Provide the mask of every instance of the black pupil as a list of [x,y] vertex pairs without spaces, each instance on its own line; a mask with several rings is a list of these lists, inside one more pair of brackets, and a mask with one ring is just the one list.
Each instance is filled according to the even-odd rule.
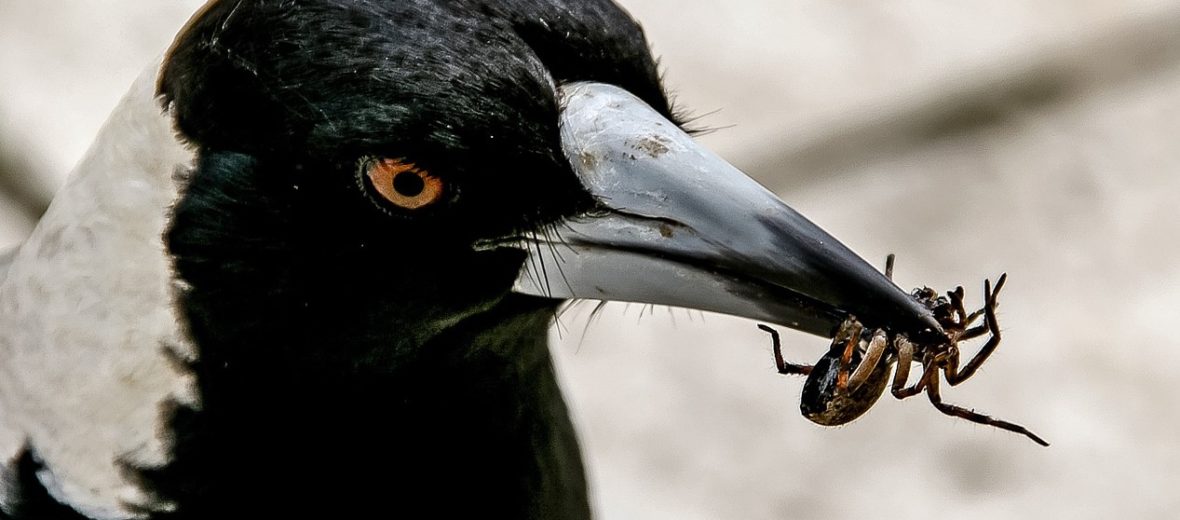
[[414,197],[419,195],[425,190],[425,182],[420,176],[411,172],[403,172],[394,177],[393,184],[394,189],[400,194],[407,197]]

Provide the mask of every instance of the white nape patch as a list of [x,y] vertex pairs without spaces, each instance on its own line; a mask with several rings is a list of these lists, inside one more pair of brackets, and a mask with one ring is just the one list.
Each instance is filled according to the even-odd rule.
[[[29,445],[47,467],[40,477],[56,498],[95,518],[135,518],[125,504],[147,505],[144,492],[120,476],[117,459],[153,467],[168,463],[170,449],[163,412],[169,402],[196,404],[195,382],[164,354],[170,348],[186,359],[196,356],[174,301],[173,272],[163,241],[168,213],[178,196],[177,169],[191,166],[194,154],[175,138],[171,117],[163,113],[155,96],[158,61],[133,84],[28,240],[20,248],[0,283],[0,461],[9,465]],[[0,504],[12,495],[0,488]]]

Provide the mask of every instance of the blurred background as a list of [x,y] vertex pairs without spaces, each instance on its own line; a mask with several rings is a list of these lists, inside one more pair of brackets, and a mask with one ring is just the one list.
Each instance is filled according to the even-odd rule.
[[[903,402],[885,397],[866,417],[838,429],[816,427],[798,415],[801,380],[776,374],[768,337],[745,319],[612,303],[590,324],[591,303],[573,307],[553,330],[558,361],[584,443],[599,519],[931,518],[1175,518],[1180,507],[1180,336],[1180,214],[1180,2],[1173,0],[1043,0],[840,2],[781,0],[620,0],[645,27],[680,104],[703,116],[698,125],[718,129],[701,139],[876,265],[897,252],[896,280],[904,287],[965,285],[970,305],[980,305],[983,279],[1009,273],[1000,313],[1004,342],[978,375],[957,388],[943,388],[944,399],[1027,426],[1054,444],[1046,450],[1016,435],[941,415],[920,396]],[[0,250],[18,244],[133,78],[168,44],[200,1],[0,0]],[[798,362],[814,362],[826,349],[828,340],[784,331],[785,353]]]

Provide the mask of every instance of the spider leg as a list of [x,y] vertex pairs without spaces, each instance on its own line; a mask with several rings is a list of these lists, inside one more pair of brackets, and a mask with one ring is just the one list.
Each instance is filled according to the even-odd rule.
[[968,317],[963,304],[964,290],[962,286],[958,286],[954,291],[948,291],[947,295],[950,300],[953,310],[958,319],[960,325],[965,329],[968,325]]
[[963,328],[969,327],[971,323],[972,323],[985,313],[985,309],[980,309],[972,313],[967,316],[963,324]]
[[846,391],[849,387],[849,377],[851,364],[853,355],[859,343],[860,337],[863,327],[853,317],[849,333],[849,339],[845,346],[844,351],[840,359],[840,363],[837,375],[836,387],[838,391]]
[[[979,309],[968,315],[962,313],[963,306],[962,301],[963,294],[960,286],[957,296],[959,300],[955,301],[956,295],[947,294],[952,296],[953,303],[964,317],[963,321],[960,324],[963,329],[968,329],[979,317],[984,315],[986,311],[986,302],[984,308]],[[973,333],[972,337],[982,334],[986,329],[986,325],[981,325],[959,335],[961,339],[968,333]],[[987,296],[985,293],[985,300]]]
[[865,355],[858,367],[851,375],[848,380],[848,390],[854,391],[861,386],[868,377],[878,366],[882,361],[882,357],[888,346],[888,339],[886,333],[882,330],[878,329],[870,342]]
[[[994,351],[1001,341],[1001,334],[995,314],[997,304],[997,296],[1006,281],[1006,273],[998,279],[994,292],[989,281],[985,279],[985,321],[991,336],[988,341],[972,359],[961,368],[949,366],[945,370],[947,382],[954,386],[970,378]],[[954,356],[954,366],[958,362],[956,349]]]
[[797,375],[809,375],[813,368],[813,365],[797,364],[786,362],[781,351],[781,343],[778,331],[764,324],[759,324],[758,327],[762,330],[767,332],[772,336],[773,350],[777,369],[780,374]]
[[1013,423],[993,418],[959,406],[942,402],[937,375],[930,378],[926,389],[930,402],[940,411],[945,414],[981,424],[988,425],[1008,431],[1024,435],[1043,446],[1050,446],[1047,442],[1024,427]]
[[914,396],[923,391],[925,384],[926,372],[912,387],[906,388],[905,385],[908,382],[909,374],[913,360],[914,346],[905,338],[899,336],[895,341],[898,354],[897,366],[891,388],[891,393],[899,400]]
[[985,315],[985,309],[982,308],[969,314],[966,313],[963,303],[964,292],[962,286],[956,288],[956,291],[947,293],[951,300],[953,308],[960,319],[958,326],[966,331],[959,333],[959,339],[967,339],[983,334],[987,329],[985,324],[972,329],[968,328],[981,316]]
[[957,336],[956,341],[966,341],[981,336],[989,331],[987,324],[985,324],[969,329],[961,333]]

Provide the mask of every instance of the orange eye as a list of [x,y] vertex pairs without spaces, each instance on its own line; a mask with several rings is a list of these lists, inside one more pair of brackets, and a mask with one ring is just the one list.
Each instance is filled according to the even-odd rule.
[[443,181],[418,168],[412,164],[398,159],[376,159],[365,162],[366,173],[372,186],[380,196],[393,204],[404,209],[415,210],[434,204],[442,198],[445,185]]

